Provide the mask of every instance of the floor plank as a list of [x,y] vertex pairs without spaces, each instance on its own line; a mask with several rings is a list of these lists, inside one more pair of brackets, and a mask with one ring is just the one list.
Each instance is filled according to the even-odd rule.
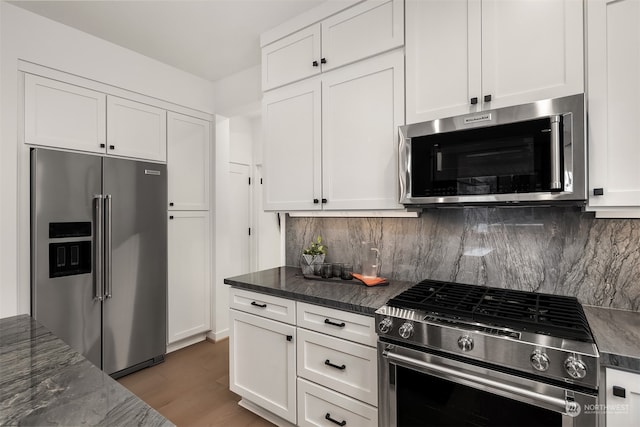
[[272,427],[272,424],[238,405],[239,397],[229,390],[229,372],[228,339],[214,344],[206,341],[195,344],[167,355],[164,363],[131,374],[118,380],[123,385],[179,427],[199,426],[250,427]]

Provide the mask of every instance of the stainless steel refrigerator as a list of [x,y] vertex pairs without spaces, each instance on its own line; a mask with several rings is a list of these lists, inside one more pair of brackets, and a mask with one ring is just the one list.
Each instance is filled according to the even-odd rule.
[[167,324],[167,178],[165,165],[37,148],[31,150],[31,194],[32,316],[107,373],[117,377],[163,360],[166,349]]

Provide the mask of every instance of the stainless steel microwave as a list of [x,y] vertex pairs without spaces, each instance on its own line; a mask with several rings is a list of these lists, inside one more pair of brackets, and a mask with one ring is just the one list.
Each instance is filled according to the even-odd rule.
[[584,204],[587,198],[586,175],[585,105],[583,93],[571,96],[540,101],[528,104],[491,110],[400,127],[399,162],[401,203],[408,207],[426,207],[435,205],[514,204],[532,205],[539,204]]

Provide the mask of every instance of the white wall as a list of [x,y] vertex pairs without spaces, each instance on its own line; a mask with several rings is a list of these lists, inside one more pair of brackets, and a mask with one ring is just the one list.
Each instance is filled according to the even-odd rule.
[[213,86],[210,82],[111,43],[31,13],[4,2],[0,2],[0,201],[0,313],[0,318],[21,313],[28,313],[30,301],[29,284],[29,250],[28,165],[25,161],[27,149],[21,142],[20,115],[21,98],[18,60],[27,61],[197,110],[209,113],[214,111]]
[[242,71],[213,83],[213,91],[216,107],[216,113],[228,117],[233,117],[245,114],[250,110],[259,110],[262,97],[261,84],[261,66],[259,65]]

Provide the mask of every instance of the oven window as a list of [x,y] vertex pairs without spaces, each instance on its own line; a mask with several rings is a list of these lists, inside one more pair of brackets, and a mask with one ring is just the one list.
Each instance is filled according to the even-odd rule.
[[440,133],[412,138],[412,196],[417,197],[522,193],[550,191],[551,185],[550,159],[551,155],[551,129],[549,117],[529,121],[444,133]]
[[426,426],[506,426],[510,427],[527,426],[553,426],[558,427],[562,425],[562,414],[492,394],[405,368],[396,366],[397,425],[401,427]]

